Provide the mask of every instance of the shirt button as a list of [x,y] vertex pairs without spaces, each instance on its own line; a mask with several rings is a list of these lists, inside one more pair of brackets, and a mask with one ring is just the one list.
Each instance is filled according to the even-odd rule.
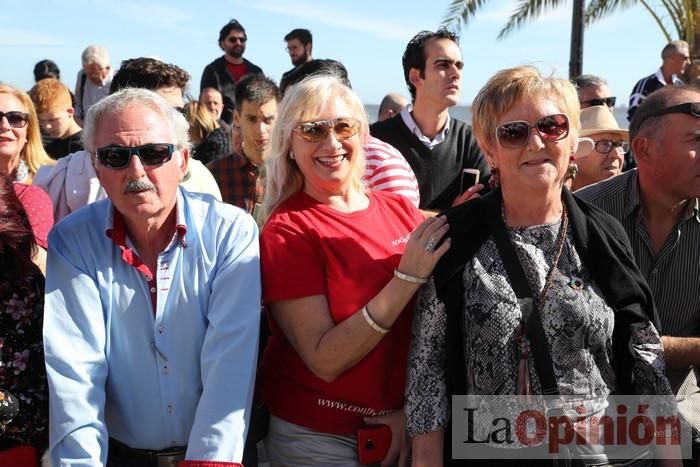
[[162,334],[164,331],[164,326],[160,325],[158,328],[158,332]]
[[166,366],[164,366],[162,371],[164,372],[162,373],[167,375],[168,373],[168,367]]
[[653,275],[657,274],[658,270],[655,268],[651,270],[651,272]]
[[156,288],[155,287],[151,287],[150,290],[151,293],[155,293],[156,292]]
[[172,404],[169,404],[167,407],[167,411],[169,414],[173,412],[173,408]]

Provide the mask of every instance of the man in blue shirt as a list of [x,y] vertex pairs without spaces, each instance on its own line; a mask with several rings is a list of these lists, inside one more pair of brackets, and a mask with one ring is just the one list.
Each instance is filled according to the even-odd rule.
[[97,177],[110,198],[87,206],[67,217],[50,233],[47,272],[44,338],[50,390],[50,457],[53,466],[156,466],[186,458],[184,465],[207,465],[198,461],[221,461],[223,465],[238,465],[242,456],[254,384],[260,316],[260,285],[258,232],[254,220],[240,209],[216,201],[211,195],[190,193],[177,186],[188,169],[189,149],[186,120],[161,97],[148,90],[129,88],[107,97],[89,110],[84,129],[85,148],[93,155]]

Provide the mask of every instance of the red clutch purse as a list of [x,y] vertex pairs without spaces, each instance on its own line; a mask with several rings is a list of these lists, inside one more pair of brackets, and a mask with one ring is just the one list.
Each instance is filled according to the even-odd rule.
[[357,433],[357,449],[359,462],[364,465],[380,463],[386,456],[390,447],[392,436],[391,431],[388,425],[378,425],[359,429]]

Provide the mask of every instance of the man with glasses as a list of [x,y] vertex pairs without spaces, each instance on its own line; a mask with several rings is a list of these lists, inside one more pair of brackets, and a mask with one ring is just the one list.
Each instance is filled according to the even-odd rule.
[[236,84],[244,75],[255,73],[263,74],[262,69],[243,57],[245,51],[247,39],[246,31],[238,21],[234,19],[221,28],[219,35],[219,47],[224,51],[224,55],[216,59],[205,67],[200,83],[200,91],[208,87],[218,89],[222,95],[224,107],[221,118],[228,124],[233,123],[233,113],[235,106],[235,90]]
[[287,45],[287,51],[294,67],[283,74],[280,83],[280,88],[286,88],[291,75],[298,71],[302,65],[312,60],[312,49],[313,45],[311,32],[306,29],[294,29],[285,36],[284,39]]
[[[91,153],[85,151],[79,151],[60,159],[56,165],[42,168],[37,174],[33,182],[48,193],[53,203],[56,222],[84,205],[103,199],[107,196],[96,176]],[[188,73],[180,67],[151,58],[138,58],[124,61],[114,76],[110,89],[111,94],[126,87],[150,89],[163,97],[175,108],[181,112],[184,105],[183,94],[190,77]],[[188,165],[188,171],[182,182],[183,186],[190,191],[208,193],[221,200],[221,195],[212,176],[203,164],[193,158]]]
[[258,230],[254,220],[238,208],[218,202],[210,195],[192,194],[179,187],[189,162],[188,123],[166,100],[149,90],[126,88],[96,104],[88,114],[84,129],[86,148],[96,156],[95,167],[98,179],[110,198],[88,206],[63,221],[50,233],[44,329],[46,363],[50,387],[50,456],[53,465],[157,467],[164,465],[199,466],[205,465],[240,466],[253,395],[260,317],[260,282]]
[[638,107],[649,94],[668,85],[678,85],[683,84],[681,77],[685,72],[691,63],[688,42],[681,40],[677,40],[669,43],[664,47],[661,53],[662,63],[661,67],[654,73],[638,81],[634,87],[630,97],[628,109],[628,120],[631,122]]
[[396,116],[370,125],[370,131],[373,136],[395,147],[407,160],[416,176],[420,192],[420,208],[427,215],[432,215],[470,197],[474,189],[468,190],[462,196],[460,189],[462,171],[466,168],[479,170],[481,180],[485,182],[490,172],[485,159],[472,135],[471,126],[449,116],[448,109],[459,102],[463,63],[457,36],[452,32],[442,29],[435,32],[423,31],[414,36],[408,44],[402,58],[405,80],[412,97],[412,104],[406,107]]
[[675,391],[688,379],[680,390],[680,396],[686,399],[679,406],[683,414],[684,404],[695,410],[695,428],[700,428],[700,396],[695,375],[689,372],[692,366],[700,376],[700,167],[698,136],[700,132],[700,90],[682,85],[665,87],[651,94],[639,107],[633,117],[629,131],[632,149],[638,168],[577,192],[578,195],[617,218],[626,230],[638,265],[650,285],[660,317],[666,363],[670,382]]
[[616,97],[610,96],[610,92],[607,81],[600,77],[593,75],[587,74],[576,77],[571,80],[577,89],[581,110],[593,106],[607,106],[611,113],[616,103]]

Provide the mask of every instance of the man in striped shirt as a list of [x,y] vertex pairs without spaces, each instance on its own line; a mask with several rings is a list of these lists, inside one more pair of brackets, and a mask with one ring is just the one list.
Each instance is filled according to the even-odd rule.
[[661,54],[662,61],[662,66],[654,73],[638,81],[632,91],[629,102],[628,111],[628,121],[631,122],[634,114],[641,103],[649,94],[670,84],[675,85],[684,84],[680,77],[691,63],[689,52],[689,44],[682,40],[676,40],[671,42],[664,47]]
[[[631,144],[638,168],[578,191],[577,195],[616,217],[626,230],[638,265],[651,287],[661,321],[665,358],[671,383],[676,391],[694,366],[698,375],[700,367],[700,90],[684,86],[670,86],[657,91],[645,100],[634,115],[629,131]],[[700,399],[700,394],[696,386],[694,395]]]

